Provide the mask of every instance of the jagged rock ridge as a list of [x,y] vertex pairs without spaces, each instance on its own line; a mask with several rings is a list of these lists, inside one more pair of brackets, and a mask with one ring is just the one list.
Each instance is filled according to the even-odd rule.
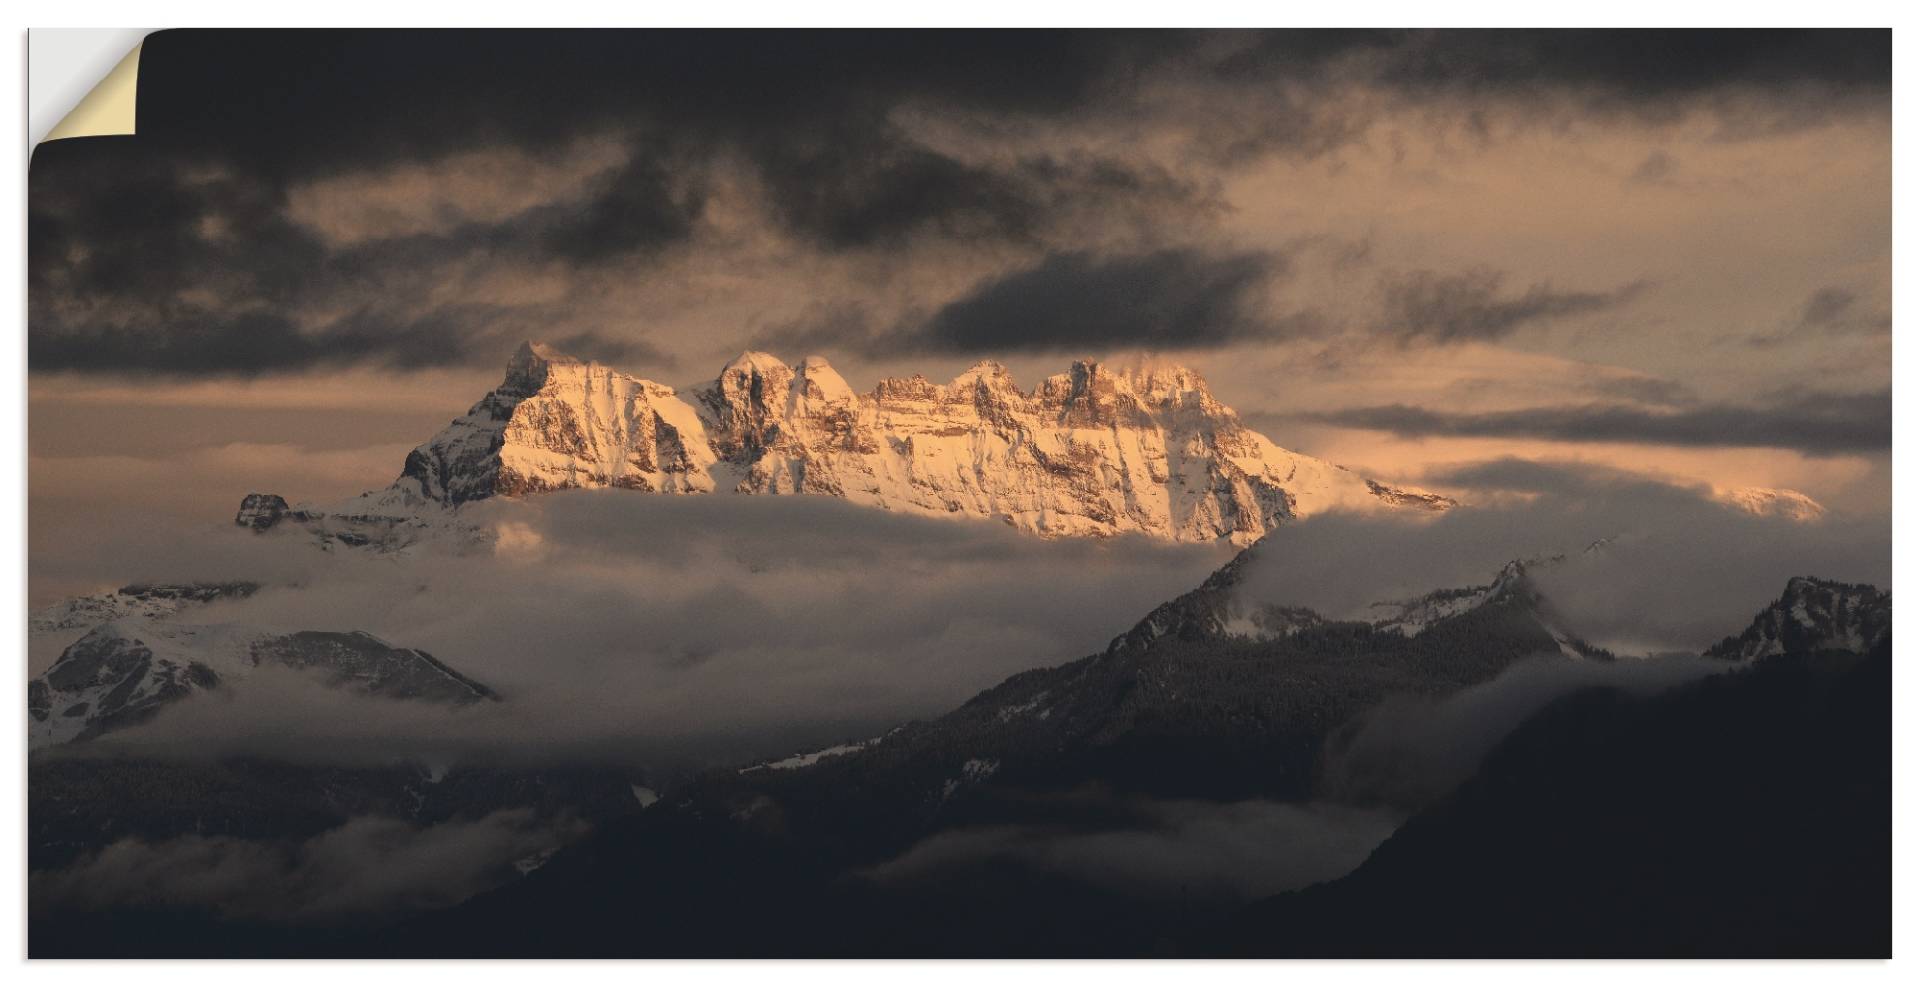
[[[1286,520],[1334,509],[1448,509],[1450,498],[1370,481],[1334,464],[1285,450],[1243,425],[1194,372],[1180,367],[1124,371],[1086,360],[1024,392],[999,363],[982,362],[945,385],[919,377],[882,380],[870,393],[858,394],[819,356],[793,366],[764,353],[746,353],[727,365],[712,384],[681,391],[528,343],[514,354],[502,384],[410,456],[392,488],[363,497],[370,504],[435,503],[452,507],[480,499],[573,488],[613,488],[673,494],[718,492],[827,495],[891,510],[1000,519],[1020,529],[1050,536],[1144,533],[1177,540],[1251,542]],[[254,495],[235,522],[256,529],[299,514],[271,495]]]

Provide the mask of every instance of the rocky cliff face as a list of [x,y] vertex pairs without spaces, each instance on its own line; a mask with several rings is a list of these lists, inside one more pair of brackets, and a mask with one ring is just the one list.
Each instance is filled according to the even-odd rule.
[[[890,510],[999,519],[1021,530],[1052,536],[1142,533],[1178,540],[1250,543],[1279,523],[1331,509],[1447,510],[1450,499],[1370,481],[1329,463],[1283,449],[1242,424],[1196,373],[1183,368],[1125,371],[1083,360],[1025,392],[998,363],[982,362],[945,385],[919,377],[883,380],[870,393],[858,393],[821,357],[794,366],[764,353],[746,353],[726,366],[713,383],[682,392],[530,343],[514,354],[502,385],[410,456],[387,499],[457,505],[478,499],[572,488],[614,488],[669,494],[718,492],[827,495]],[[259,528],[258,505],[237,521]]]

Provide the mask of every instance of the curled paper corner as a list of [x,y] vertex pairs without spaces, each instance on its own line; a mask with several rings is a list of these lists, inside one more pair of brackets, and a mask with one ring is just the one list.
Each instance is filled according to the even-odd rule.
[[81,99],[79,103],[48,132],[41,142],[77,137],[135,135],[136,128],[137,86],[142,41],[119,61],[112,70]]

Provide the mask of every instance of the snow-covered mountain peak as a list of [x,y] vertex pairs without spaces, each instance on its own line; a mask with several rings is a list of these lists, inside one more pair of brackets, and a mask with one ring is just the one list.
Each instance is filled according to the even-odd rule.
[[1004,391],[1009,390],[1018,391],[1018,387],[1009,369],[1001,362],[990,360],[980,360],[952,380],[948,387],[956,391],[979,387]]
[[[724,366],[718,378],[722,386],[737,386],[755,379],[772,380],[791,380],[794,375],[793,368],[774,355],[759,351],[744,351]],[[822,358],[817,358],[823,365],[826,361]]]
[[1152,403],[1161,404],[1190,405],[1213,409],[1219,407],[1204,379],[1198,372],[1179,365],[1139,368],[1130,375],[1129,383],[1133,391]]
[[[455,507],[474,500],[574,488],[614,488],[653,493],[809,493],[835,496],[882,509],[996,520],[1036,534],[1100,536],[1137,532],[1175,540],[1250,543],[1286,520],[1331,510],[1446,510],[1450,499],[1367,480],[1335,465],[1281,448],[1245,426],[1192,369],[1177,366],[1119,367],[1084,359],[1024,392],[1002,364],[983,360],[944,386],[918,376],[881,380],[869,393],[859,393],[821,356],[791,366],[772,354],[749,350],[726,364],[713,382],[678,390],[527,342],[511,357],[503,383],[409,456],[393,488],[360,497],[348,513],[371,516],[387,506],[404,515],[418,503]],[[258,495],[237,522],[263,531],[288,518],[308,524],[341,511],[292,510],[274,495]]]
[[535,393],[546,384],[551,371],[555,366],[572,367],[583,366],[582,362],[546,344],[526,340],[516,350],[509,360],[501,389],[530,394]]
[[790,414],[808,416],[826,408],[847,406],[857,402],[858,397],[852,388],[823,356],[808,356],[797,368],[790,386],[789,405]]
[[1827,509],[1817,501],[1800,491],[1784,488],[1743,487],[1728,489],[1715,489],[1715,499],[1751,514],[1766,517],[1776,517],[1799,522],[1817,521],[1826,515]]

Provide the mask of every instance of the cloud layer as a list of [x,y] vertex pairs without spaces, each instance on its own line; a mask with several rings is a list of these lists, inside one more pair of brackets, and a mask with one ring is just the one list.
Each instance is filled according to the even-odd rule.
[[1423,341],[1445,343],[1500,339],[1526,327],[1567,317],[1608,311],[1628,302],[1644,290],[1645,284],[1634,283],[1602,291],[1564,291],[1545,283],[1534,284],[1518,295],[1502,295],[1504,276],[1499,272],[1482,269],[1450,276],[1424,271],[1390,275],[1383,280],[1384,330],[1404,343]]
[[1891,575],[1890,531],[1885,519],[1835,519],[1809,524],[1747,514],[1714,501],[1706,488],[1589,465],[1502,460],[1471,467],[1475,483],[1508,492],[1420,524],[1401,519],[1325,516],[1281,528],[1267,537],[1259,560],[1243,577],[1247,600],[1307,606],[1334,618],[1362,613],[1373,602],[1411,599],[1437,588],[1487,585],[1505,561],[1566,555],[1566,561],[1536,571],[1544,590],[1577,635],[1627,655],[1673,652],[1698,653],[1739,630],[1797,574],[1889,586]]
[[946,876],[998,863],[1012,863],[1080,881],[1111,893],[1161,900],[1173,898],[1205,905],[1238,904],[1342,876],[1358,865],[1392,831],[1398,820],[1391,812],[1318,804],[1301,805],[1255,801],[1227,804],[1168,801],[1119,802],[1108,811],[1131,819],[1132,823],[1089,829],[1034,826],[1000,826],[948,830],[929,837],[895,858],[866,871],[863,876],[884,885],[937,884]]
[[117,742],[133,750],[274,752],[301,760],[320,750],[347,758],[603,758],[652,768],[741,762],[873,736],[905,720],[939,714],[1012,673],[1090,654],[1159,602],[1197,583],[1227,555],[1221,549],[1131,539],[1042,541],[998,525],[917,518],[852,506],[831,498],[653,497],[593,491],[476,506],[470,513],[503,527],[497,554],[429,557],[403,562],[319,553],[295,541],[229,529],[165,543],[134,542],[106,561],[123,579],[250,578],[281,587],[204,610],[192,619],[294,629],[365,629],[397,644],[423,648],[508,699],[452,714],[331,694],[291,677],[251,676],[226,699],[193,700]]
[[1758,447],[1791,449],[1814,455],[1888,451],[1892,444],[1892,409],[1890,392],[1862,394],[1782,394],[1769,403],[1749,405],[1698,405],[1672,410],[1625,404],[1594,404],[1527,408],[1494,412],[1462,413],[1405,405],[1348,408],[1304,416],[1306,420],[1345,427],[1387,431],[1398,435],[1548,439],[1572,442],[1604,442],[1703,447]]

